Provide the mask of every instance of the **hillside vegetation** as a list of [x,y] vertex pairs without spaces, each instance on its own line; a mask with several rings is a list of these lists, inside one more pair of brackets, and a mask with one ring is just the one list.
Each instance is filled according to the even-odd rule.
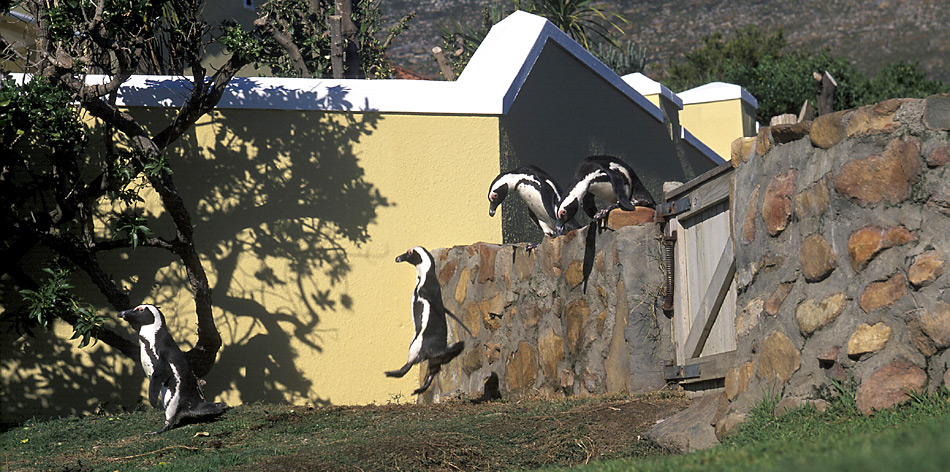
[[[707,0],[614,0],[604,2],[611,9],[624,15],[630,22],[624,26],[628,38],[647,52],[648,75],[659,77],[672,60],[699,46],[703,37],[718,32],[729,34],[742,27],[754,25],[765,31],[784,30],[790,48],[808,50],[828,48],[833,56],[846,58],[861,72],[873,76],[885,65],[898,61],[919,62],[921,69],[932,79],[950,83],[950,21],[950,11],[945,0],[839,0],[829,1],[809,0],[793,4],[776,0],[746,0],[734,2]],[[389,53],[395,63],[434,78],[438,78],[438,69],[430,53],[431,48],[441,44],[438,25],[448,23],[449,19],[475,20],[487,0],[382,0],[381,6],[386,17],[393,22],[406,12],[415,11],[416,15],[407,31],[397,39]]]

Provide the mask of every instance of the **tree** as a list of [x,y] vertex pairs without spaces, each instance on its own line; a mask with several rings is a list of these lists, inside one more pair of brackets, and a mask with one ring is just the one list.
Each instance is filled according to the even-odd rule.
[[[631,64],[642,63],[642,53],[629,44],[622,45],[614,38],[625,34],[616,22],[628,23],[624,17],[616,13],[606,12],[597,4],[590,0],[514,0],[510,5],[503,2],[493,2],[483,8],[481,17],[472,25],[454,19],[447,24],[439,27],[443,41],[442,49],[448,51],[452,69],[458,75],[465,67],[470,59],[492,27],[516,10],[521,10],[544,17],[606,63],[619,64],[632,69]],[[612,48],[619,52],[609,58],[604,54]]]
[[[7,321],[24,329],[47,324],[53,316],[68,322],[85,343],[95,337],[137,361],[139,346],[116,333],[104,330],[91,305],[71,294],[65,274],[78,271],[93,283],[115,311],[134,305],[99,262],[99,255],[118,249],[149,247],[167,251],[177,258],[186,271],[195,302],[198,340],[186,356],[197,376],[204,376],[211,368],[222,341],[214,321],[208,279],[196,246],[191,215],[176,187],[172,167],[164,152],[202,117],[216,107],[229,81],[249,61],[244,55],[232,55],[223,66],[208,77],[201,63],[210,29],[200,16],[202,2],[195,0],[99,0],[91,2],[27,0],[21,4],[36,20],[36,47],[27,63],[33,79],[20,84],[4,79],[0,93],[3,118],[0,122],[5,157],[0,181],[3,273],[19,291],[20,299],[4,300]],[[135,72],[175,73],[190,68],[191,86],[190,95],[167,123],[153,129],[114,104],[117,90]],[[140,192],[145,185],[155,191],[175,230],[173,235],[152,234],[153,222],[142,213]],[[23,255],[39,245],[54,256],[43,272],[34,271]],[[104,201],[124,204],[126,213],[104,211]],[[102,134],[105,148],[99,151],[90,146],[90,135]],[[105,83],[87,83],[86,76],[95,73],[107,74]],[[96,123],[88,126],[81,118],[81,112],[96,118]],[[96,221],[108,225],[104,235],[93,230]]]
[[923,97],[948,90],[941,82],[928,80],[916,65],[898,62],[888,65],[871,79],[859,71],[846,59],[832,56],[828,50],[808,51],[789,51],[782,30],[769,34],[752,25],[735,31],[733,36],[726,38],[721,32],[705,37],[701,46],[687,53],[682,60],[671,62],[660,80],[672,89],[680,91],[715,81],[734,83],[747,89],[758,101],[757,121],[768,122],[772,116],[787,113],[797,114],[806,100],[815,101],[815,88],[811,73],[828,71],[838,84],[834,99],[836,109],[846,109],[900,97]]
[[[333,14],[341,15],[345,9],[341,0],[272,0],[262,6],[254,29],[249,31],[234,23],[227,24],[221,41],[233,51],[241,50],[258,68],[269,67],[271,73],[278,76],[295,77],[332,78],[333,74],[331,67],[332,48],[329,21]],[[382,42],[379,38],[382,15],[377,2],[370,0],[358,0],[352,6],[351,23],[356,30],[354,35],[344,42],[351,43],[348,55],[359,54],[359,71],[349,71],[351,76],[370,78],[391,78],[393,70],[385,57],[385,53],[393,39],[405,29],[412,17],[411,13],[402,18]]]

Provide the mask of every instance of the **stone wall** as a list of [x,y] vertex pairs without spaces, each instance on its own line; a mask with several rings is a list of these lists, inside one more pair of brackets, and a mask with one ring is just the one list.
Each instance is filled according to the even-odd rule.
[[[596,235],[592,251],[587,251],[588,228],[553,239],[549,238],[530,251],[526,244],[513,245],[475,244],[431,251],[436,260],[444,303],[472,333],[468,333],[449,318],[450,338],[465,340],[466,346],[461,356],[444,368],[437,384],[419,400],[434,403],[446,398],[541,397],[618,392],[650,391],[664,386],[663,366],[672,355],[668,320],[660,309],[664,280],[658,227],[652,222],[653,210],[641,209],[636,212],[615,211],[610,215],[612,228]],[[584,273],[585,253],[591,266],[585,292]]]
[[832,380],[857,383],[857,405],[865,414],[907,400],[907,391],[925,391],[950,385],[950,277],[945,273],[950,250],[950,95],[940,95],[922,99],[899,99],[819,117],[812,122],[762,128],[756,137],[734,142],[733,230],[736,243],[738,295],[736,324],[740,365],[730,371],[725,381],[726,404],[721,405],[717,430],[722,432],[741,420],[765,392],[783,397],[779,408],[811,402],[821,406],[832,390]]

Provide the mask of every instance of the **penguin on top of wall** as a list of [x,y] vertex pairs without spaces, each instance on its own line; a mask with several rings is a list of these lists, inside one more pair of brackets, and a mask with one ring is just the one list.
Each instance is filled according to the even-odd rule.
[[[588,216],[595,220],[599,220],[606,216],[610,210],[618,207],[631,212],[637,206],[655,208],[655,201],[631,167],[620,159],[612,156],[591,156],[584,159],[578,164],[571,189],[561,202],[556,213],[559,225],[563,225],[575,215],[581,205]],[[613,205],[598,211],[594,201],[595,196]]]
[[119,313],[119,318],[124,319],[137,333],[141,351],[141,363],[149,379],[148,398],[151,405],[155,408],[164,409],[166,421],[161,429],[147,434],[157,434],[166,431],[182,418],[200,418],[217,416],[223,413],[227,408],[226,404],[206,402],[200,388],[202,381],[195,376],[182,352],[169,333],[163,315],[155,305],[144,304]]
[[441,288],[435,270],[435,262],[431,254],[422,247],[415,247],[396,257],[395,262],[407,262],[414,265],[416,269],[417,282],[411,298],[415,333],[409,347],[408,361],[401,369],[385,372],[385,376],[402,378],[414,365],[428,359],[428,372],[423,384],[412,393],[419,395],[426,391],[443,365],[449,362],[461,353],[464,348],[464,340],[448,345],[447,341],[448,330],[445,315],[449,314],[464,327],[460,320],[445,309],[442,300]]
[[[562,197],[563,192],[558,184],[543,170],[535,166],[524,166],[512,171],[500,173],[491,184],[488,198],[490,203],[489,215],[493,217],[497,208],[512,191],[516,192],[525,203],[530,211],[530,216],[532,220],[542,231],[547,237],[555,237],[561,234],[556,213]],[[577,229],[578,225],[571,218],[562,226],[563,230]]]

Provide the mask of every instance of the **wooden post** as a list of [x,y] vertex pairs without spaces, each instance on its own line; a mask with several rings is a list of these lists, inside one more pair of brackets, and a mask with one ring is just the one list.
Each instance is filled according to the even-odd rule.
[[792,124],[796,123],[797,116],[793,114],[783,114],[777,115],[772,117],[769,125],[772,126],[782,124]]
[[443,52],[442,48],[437,46],[431,50],[440,68],[442,74],[445,80],[452,81],[456,79],[455,73],[454,72],[448,63]]
[[342,28],[341,24],[342,20],[339,15],[330,15],[328,18],[329,27],[331,35],[331,65],[332,75],[334,79],[342,79],[344,75],[343,50]]
[[798,122],[806,121],[810,121],[814,119],[814,110],[809,100],[806,99],[804,103],[798,116]]
[[837,86],[836,82],[827,70],[822,75],[817,72],[813,72],[813,77],[815,84],[817,97],[818,111],[819,115],[823,115],[833,113],[834,109],[833,100],[835,90]]

